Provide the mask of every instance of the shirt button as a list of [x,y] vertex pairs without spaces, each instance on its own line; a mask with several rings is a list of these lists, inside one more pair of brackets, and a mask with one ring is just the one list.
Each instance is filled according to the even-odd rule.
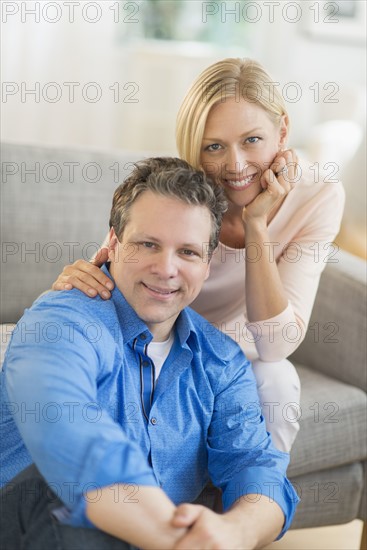
[[140,334],[139,338],[142,340],[146,340],[147,337],[146,334],[142,333],[143,334]]
[[150,421],[152,425],[156,425],[157,423],[157,419],[154,417],[152,417]]
[[151,364],[147,361],[143,361],[142,365],[144,366],[142,367],[146,367],[150,365]]

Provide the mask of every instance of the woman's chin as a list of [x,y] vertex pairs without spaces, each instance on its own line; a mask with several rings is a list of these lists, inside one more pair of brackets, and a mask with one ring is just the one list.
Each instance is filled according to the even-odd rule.
[[239,208],[243,208],[249,205],[262,191],[260,183],[254,183],[250,188],[242,190],[236,190],[228,188],[225,189],[225,193],[227,198],[231,205],[235,206]]

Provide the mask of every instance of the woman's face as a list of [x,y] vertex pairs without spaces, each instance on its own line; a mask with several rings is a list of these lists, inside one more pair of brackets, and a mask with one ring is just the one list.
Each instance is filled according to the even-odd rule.
[[284,121],[279,125],[275,125],[264,109],[255,104],[244,100],[236,101],[236,98],[229,98],[225,102],[214,105],[207,118],[201,151],[201,164],[205,172],[217,181],[224,187],[228,200],[236,206],[243,207],[250,203],[261,191],[260,178],[262,173],[269,168],[280,149],[285,143],[287,135],[287,128]]

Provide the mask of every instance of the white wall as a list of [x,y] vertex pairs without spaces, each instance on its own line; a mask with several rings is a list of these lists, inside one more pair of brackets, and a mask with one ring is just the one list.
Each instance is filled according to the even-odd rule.
[[[311,127],[318,122],[338,118],[347,118],[363,122],[365,115],[366,63],[366,41],[343,38],[342,28],[345,24],[340,17],[331,17],[339,21],[331,24],[325,30],[334,32],[327,38],[322,31],[322,21],[326,15],[321,2],[302,1],[298,2],[302,15],[300,21],[296,23],[287,22],[281,13],[286,4],[289,8],[285,12],[291,18],[296,18],[296,13],[290,6],[294,2],[275,2],[281,5],[274,10],[274,20],[272,24],[264,14],[270,12],[263,7],[264,16],[252,29],[256,57],[267,67],[282,86],[295,80],[301,87],[303,96],[296,103],[287,102],[294,123],[292,136],[297,144],[303,144]],[[319,3],[320,15],[320,23],[315,23],[315,12],[309,8]],[[315,103],[316,84],[318,82],[320,93],[320,101]],[[339,87],[335,95],[327,97]],[[332,100],[337,102],[327,102]]]
[[[51,104],[41,96],[38,104],[30,94],[22,102],[20,91],[14,95],[2,96],[2,139],[6,140],[54,145],[89,146],[108,149],[118,147],[174,154],[174,123],[177,110],[185,92],[195,76],[208,64],[227,55],[252,56],[260,60],[283,88],[291,81],[296,82],[302,92],[301,100],[288,105],[292,120],[292,138],[295,145],[306,146],[312,126],[321,121],[336,118],[364,119],[363,109],[359,103],[365,89],[365,49],[362,43],[348,44],[337,38],[331,40],[315,39],[305,34],[305,29],[318,30],[318,25],[310,20],[312,1],[287,2],[282,0],[274,3],[274,21],[270,21],[269,2],[256,2],[261,16],[257,22],[248,24],[244,32],[244,47],[230,50],[202,45],[167,43],[122,44],[117,38],[128,12],[121,11],[119,23],[115,23],[111,7],[117,3],[109,1],[98,2],[102,16],[97,23],[86,22],[86,17],[93,19],[97,12],[92,7],[83,15],[82,9],[92,2],[78,2],[74,22],[70,22],[70,13],[62,1],[57,2],[61,12],[60,22],[52,23],[45,20],[55,18],[56,10],[50,5],[56,2],[40,2],[41,6],[50,6],[38,23],[24,8],[31,9],[35,2],[2,2],[2,68],[3,88],[13,82],[20,89],[31,88],[39,81],[41,89],[51,97],[55,89],[47,88],[47,82],[57,82],[63,92],[60,101]],[[210,2],[218,11],[219,33],[224,33],[232,16],[225,11],[238,4],[242,18],[244,2]],[[93,104],[80,93],[84,85],[95,81],[102,93],[101,99]],[[190,1],[191,21],[202,20],[203,2]],[[337,103],[326,103],[321,100],[334,88],[322,89],[328,83],[334,83],[340,88],[336,95]],[[73,103],[68,98],[69,91],[63,82],[78,82]],[[288,21],[296,16],[291,4],[298,4],[302,15],[297,24]],[[314,91],[308,88],[316,83],[320,86],[321,102],[315,103]],[[120,89],[119,101],[115,103],[114,92],[108,88],[117,82]],[[14,4],[20,8],[16,14],[6,16],[4,5],[11,11]],[[249,18],[254,18],[254,12],[248,11]],[[91,86],[88,91],[93,94],[95,90]]]
[[[108,89],[115,81],[124,82],[128,81],[128,62],[124,51],[116,47],[116,26],[108,9],[110,2],[99,2],[103,15],[98,23],[92,24],[83,19],[81,9],[75,11],[75,21],[71,23],[68,19],[68,11],[62,9],[62,17],[59,22],[49,23],[42,16],[37,23],[34,17],[24,12],[25,22],[21,21],[21,10],[2,25],[2,68],[3,90],[7,83],[15,82],[20,90],[35,88],[35,82],[40,82],[41,96],[35,100],[35,96],[29,95],[22,99],[20,92],[12,96],[2,97],[2,139],[6,140],[54,145],[89,145],[97,147],[109,148],[115,145],[119,128],[112,91]],[[84,85],[95,81],[102,92],[101,100],[95,102],[87,101],[83,96],[82,90]],[[47,101],[56,90],[46,86],[51,82],[56,82],[62,91],[61,99],[54,103]],[[75,102],[69,101],[69,89],[64,82],[76,82],[80,84],[75,90]],[[84,91],[93,100],[96,89],[92,87]],[[18,2],[19,6],[26,4],[29,10],[36,2]],[[52,2],[40,2],[41,6]],[[62,1],[57,3],[64,9]],[[94,17],[91,9],[89,17]],[[49,17],[53,16],[50,8]]]

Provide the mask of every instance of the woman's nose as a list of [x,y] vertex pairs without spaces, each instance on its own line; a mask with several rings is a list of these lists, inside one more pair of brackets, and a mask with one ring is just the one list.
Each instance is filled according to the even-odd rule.
[[238,174],[242,174],[242,173],[245,168],[247,164],[244,152],[239,150],[236,148],[228,149],[225,161],[226,167],[225,165],[226,170],[232,173]]

